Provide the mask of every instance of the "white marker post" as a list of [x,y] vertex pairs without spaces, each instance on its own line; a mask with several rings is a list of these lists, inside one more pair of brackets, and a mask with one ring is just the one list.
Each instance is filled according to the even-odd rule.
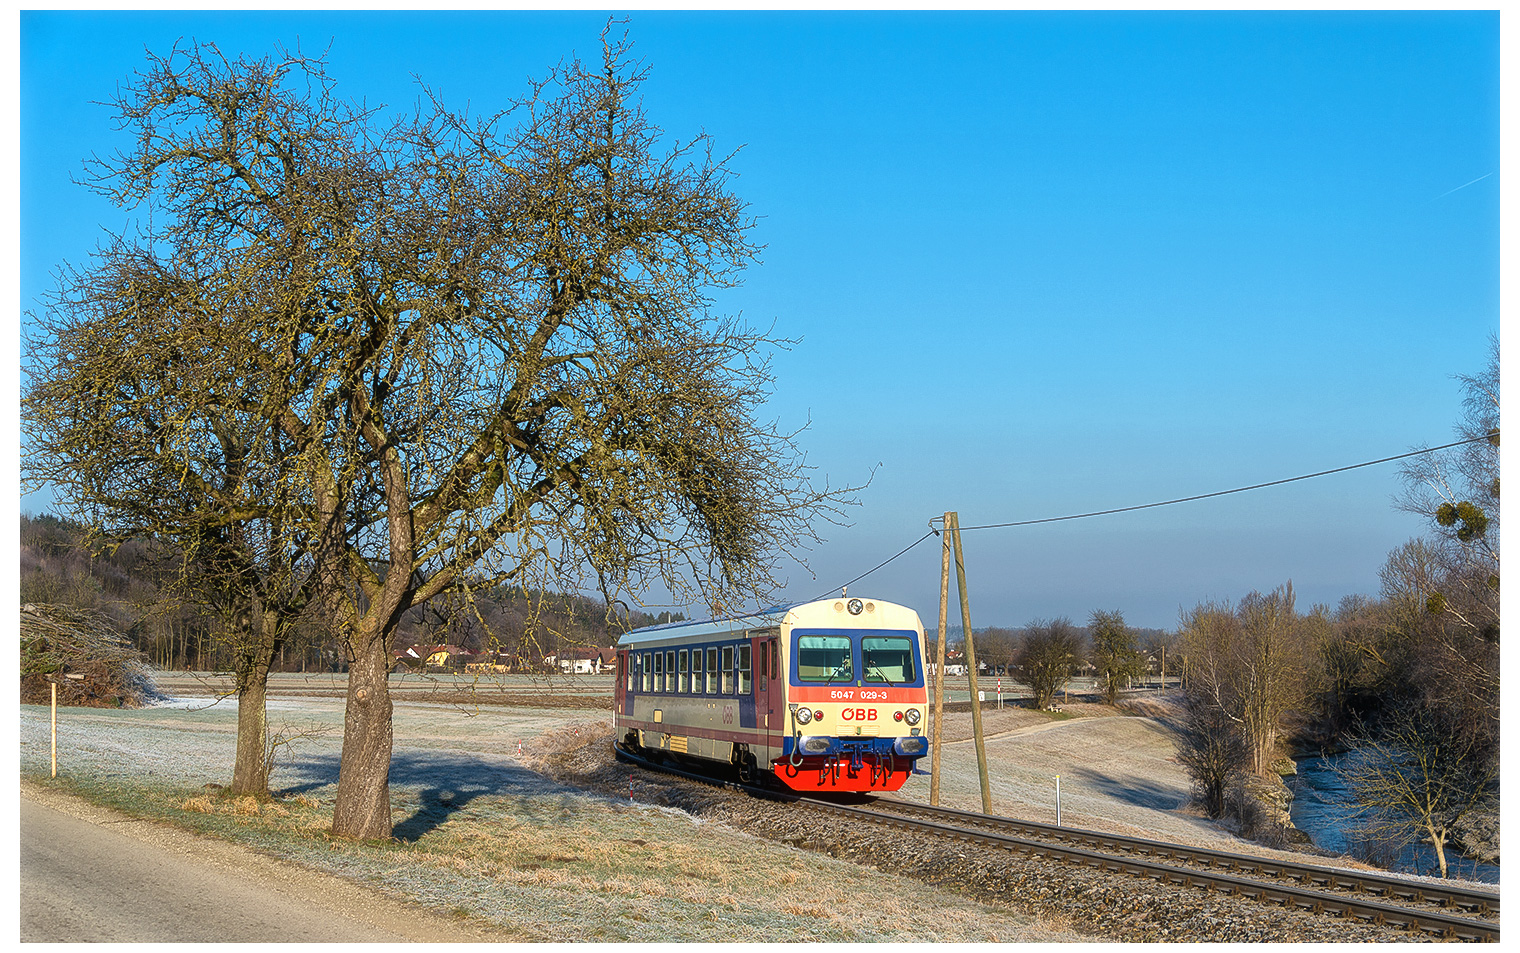
[[1056,826],[1061,828],[1062,824],[1060,789],[1060,776],[1056,774],[1055,779],[1056,816]]
[[56,728],[57,720],[57,682],[50,682],[51,696],[51,777],[56,780],[57,770],[57,732]]

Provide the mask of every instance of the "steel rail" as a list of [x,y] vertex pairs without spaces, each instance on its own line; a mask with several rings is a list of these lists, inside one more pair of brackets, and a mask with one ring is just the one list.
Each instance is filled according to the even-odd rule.
[[1379,873],[1330,869],[1317,865],[1155,841],[1147,839],[1020,820],[879,797],[873,802],[878,808],[968,823],[1043,839],[1053,839],[1108,851],[1117,851],[1208,868],[1222,868],[1233,873],[1281,880],[1286,879],[1307,887],[1363,893],[1414,905],[1432,904],[1445,908],[1456,908],[1477,916],[1498,917],[1499,893],[1479,889],[1421,882]]

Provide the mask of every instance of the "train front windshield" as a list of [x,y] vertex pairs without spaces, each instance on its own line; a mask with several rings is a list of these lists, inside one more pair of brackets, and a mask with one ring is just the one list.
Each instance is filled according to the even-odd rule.
[[798,637],[797,657],[799,678],[803,681],[844,681],[853,679],[851,640],[846,636],[812,636],[804,635]]
[[916,636],[909,632],[891,630],[845,632],[813,630],[794,634],[795,679],[802,684],[832,685],[847,684],[895,686],[921,684],[922,676]]
[[893,636],[866,636],[861,639],[863,678],[868,683],[885,683],[891,685],[915,682],[917,677],[914,662],[913,641],[905,637]]

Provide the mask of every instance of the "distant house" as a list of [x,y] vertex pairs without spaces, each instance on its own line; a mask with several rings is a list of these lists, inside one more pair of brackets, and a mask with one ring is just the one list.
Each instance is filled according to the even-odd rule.
[[435,669],[458,668],[474,657],[467,649],[453,644],[429,645],[416,645],[394,653],[396,663],[422,669]]
[[610,647],[602,648],[573,647],[562,650],[558,655],[544,657],[545,664],[566,674],[600,674],[615,666],[616,658],[616,650]]
[[473,656],[472,660],[465,664],[464,668],[467,673],[480,674],[504,674],[516,671],[521,661],[518,657],[504,651],[483,650]]

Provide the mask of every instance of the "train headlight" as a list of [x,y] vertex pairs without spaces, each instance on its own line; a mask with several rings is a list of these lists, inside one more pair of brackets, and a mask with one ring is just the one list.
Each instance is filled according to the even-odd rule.
[[805,725],[809,723],[813,720],[813,715],[812,711],[806,708],[799,708],[793,713],[797,723]]
[[921,719],[921,712],[917,709],[910,709],[905,712],[904,718],[909,726],[918,725]]

